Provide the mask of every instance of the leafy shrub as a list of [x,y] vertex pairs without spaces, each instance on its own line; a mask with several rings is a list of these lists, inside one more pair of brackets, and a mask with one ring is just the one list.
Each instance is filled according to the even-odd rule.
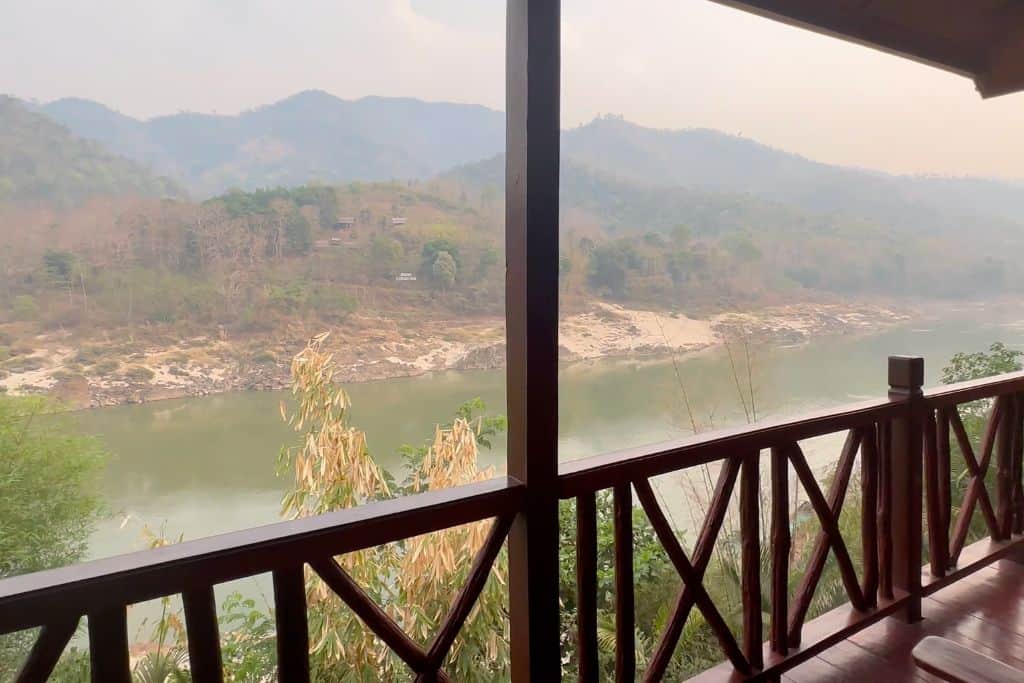
[[95,364],[92,369],[95,374],[102,375],[108,375],[117,371],[120,366],[120,362],[112,359],[106,359]]
[[258,364],[262,365],[277,364],[277,357],[273,352],[266,350],[255,353],[251,358],[252,362]]
[[111,353],[111,349],[96,345],[84,345],[78,350],[73,358],[73,361],[87,365],[91,365],[96,363]]
[[124,376],[130,380],[138,382],[146,382],[152,380],[155,376],[153,371],[143,366],[130,366],[124,370]]
[[15,297],[12,303],[12,312],[13,316],[16,320],[27,321],[33,321],[39,318],[39,308],[34,297],[30,295],[20,295]]
[[[0,578],[71,564],[81,559],[87,550],[89,536],[101,510],[98,488],[98,480],[105,454],[96,440],[78,434],[66,423],[56,418],[44,420],[36,418],[52,413],[52,404],[41,398],[0,398],[0,495]],[[14,674],[30,644],[28,632],[0,637],[0,680],[13,680]]]
[[44,366],[44,362],[42,358],[34,356],[21,357],[19,356],[5,362],[4,368],[12,373],[18,373],[27,372],[40,369]]
[[317,287],[313,292],[309,302],[315,311],[327,319],[342,320],[346,318],[358,308],[356,300],[335,288],[323,287]]

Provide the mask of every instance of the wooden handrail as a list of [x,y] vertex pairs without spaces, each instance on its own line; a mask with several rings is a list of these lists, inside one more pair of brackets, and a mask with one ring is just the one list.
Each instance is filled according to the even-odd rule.
[[924,399],[931,408],[935,409],[943,407],[958,405],[981,399],[995,398],[1002,395],[1024,392],[1024,371],[1001,374],[997,376],[938,386],[924,391]]
[[737,453],[766,449],[850,429],[863,427],[892,418],[899,412],[902,402],[888,398],[881,398],[761,423],[711,431],[679,439],[630,448],[563,463],[560,468],[560,497],[564,499],[574,498],[582,493],[610,488],[624,479],[646,478],[726,459]]
[[523,509],[523,487],[515,479],[500,477],[488,481],[369,504],[313,517],[293,520],[79,564],[0,580],[0,634],[66,620],[112,606],[120,606],[184,592],[192,589],[290,567],[304,560],[346,553],[489,518],[506,516]]

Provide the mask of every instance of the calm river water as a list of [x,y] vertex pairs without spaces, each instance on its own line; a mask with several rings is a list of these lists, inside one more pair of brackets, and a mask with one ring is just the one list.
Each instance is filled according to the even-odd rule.
[[[106,470],[103,487],[112,516],[101,524],[91,539],[90,556],[101,557],[142,548],[141,525],[164,530],[168,537],[189,539],[278,521],[280,496],[287,482],[275,476],[275,462],[280,448],[295,438],[281,421],[277,406],[284,393],[238,393],[85,411],[76,415],[83,429],[100,436],[114,455]],[[775,417],[881,395],[886,391],[886,357],[891,354],[916,354],[925,356],[927,383],[934,384],[950,355],[961,350],[980,350],[996,339],[1024,349],[1024,307],[965,305],[952,307],[880,333],[822,337],[801,346],[752,348],[753,390],[758,418]],[[690,434],[689,419],[681,404],[680,378],[699,424],[723,426],[745,420],[727,354],[720,349],[678,359],[678,376],[670,360],[609,360],[565,366],[560,374],[560,459],[567,460]],[[504,373],[500,371],[438,373],[426,376],[350,385],[353,424],[366,431],[371,452],[386,468],[400,468],[397,449],[403,444],[420,443],[466,399],[481,396],[493,413],[504,410]],[[671,491],[687,488],[678,475],[660,486],[679,527],[688,527],[688,515]],[[824,469],[839,450],[833,439],[809,447],[813,465]],[[483,459],[503,467],[504,441],[499,439]]]

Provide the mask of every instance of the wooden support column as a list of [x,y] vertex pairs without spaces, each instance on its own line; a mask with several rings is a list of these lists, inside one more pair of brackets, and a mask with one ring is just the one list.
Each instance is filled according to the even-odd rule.
[[891,496],[892,576],[893,588],[909,593],[910,599],[902,615],[906,621],[913,622],[921,620],[922,513],[922,436],[924,407],[922,388],[924,377],[924,362],[922,357],[893,356],[888,359],[889,400],[903,402],[903,409],[891,422],[891,453],[889,459]]
[[525,506],[514,522],[509,539],[510,585],[511,669],[513,682],[557,681],[560,677],[558,579],[558,499],[557,495],[558,365],[559,147],[560,135],[560,0],[507,0],[506,128],[506,293],[508,456],[508,474],[526,485]]

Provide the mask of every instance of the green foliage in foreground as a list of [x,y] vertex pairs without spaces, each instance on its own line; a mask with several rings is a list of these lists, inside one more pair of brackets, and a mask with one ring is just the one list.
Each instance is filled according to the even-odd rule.
[[[1009,348],[1003,343],[998,341],[991,344],[987,351],[956,353],[942,371],[941,381],[946,384],[973,380],[1021,370],[1024,352]],[[992,399],[984,399],[959,406],[959,411],[966,431],[977,456],[993,403]],[[971,479],[958,443],[954,440],[952,444],[951,463],[952,486],[951,491],[953,520],[957,517]],[[988,535],[988,530],[979,506],[977,505],[969,527],[967,543],[980,540]],[[986,485],[989,491],[995,491],[996,467],[990,467],[986,477]]]
[[946,384],[984,378],[1000,374],[1022,370],[1021,359],[1024,355],[1022,351],[1008,348],[1004,343],[996,341],[992,343],[987,351],[970,353],[964,352],[954,354],[949,363],[942,371],[941,381]]
[[[88,538],[101,510],[97,479],[106,455],[96,439],[81,435],[53,414],[54,406],[40,398],[15,398],[0,396],[0,578],[72,564],[82,559],[87,549]],[[31,633],[19,633],[0,637],[0,680],[11,680],[30,643]]]

